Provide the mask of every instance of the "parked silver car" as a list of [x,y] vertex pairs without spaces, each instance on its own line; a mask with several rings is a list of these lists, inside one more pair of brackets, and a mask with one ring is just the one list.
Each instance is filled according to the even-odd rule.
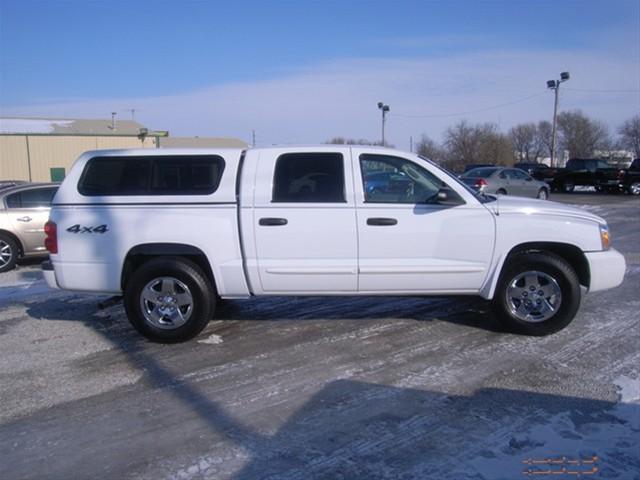
[[460,176],[461,180],[475,190],[485,193],[520,196],[542,199],[547,199],[549,195],[549,191],[550,187],[547,183],[536,180],[522,170],[514,168],[494,167],[482,167],[470,170],[464,173]]
[[48,255],[44,245],[45,234],[44,225],[48,219],[51,201],[59,186],[58,184],[35,184],[31,183],[7,188],[0,191],[0,273],[13,269],[18,258],[42,255]]

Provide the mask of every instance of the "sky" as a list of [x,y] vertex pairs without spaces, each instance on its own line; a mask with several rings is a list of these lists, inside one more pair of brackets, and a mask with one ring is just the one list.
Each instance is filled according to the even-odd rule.
[[381,101],[391,106],[386,128],[388,142],[405,149],[424,134],[438,141],[447,127],[459,121],[495,122],[504,132],[519,122],[550,120],[553,112],[553,93],[546,89],[546,82],[569,70],[572,78],[560,87],[560,110],[579,110],[607,124],[612,132],[625,120],[640,112],[640,0],[416,1],[401,0],[243,1],[0,0],[0,115],[66,118],[108,118],[115,111],[119,119],[135,119],[151,129],[168,130],[172,136],[233,136],[250,142],[255,129],[257,145],[323,142],[335,136],[380,140],[381,116],[376,104]]

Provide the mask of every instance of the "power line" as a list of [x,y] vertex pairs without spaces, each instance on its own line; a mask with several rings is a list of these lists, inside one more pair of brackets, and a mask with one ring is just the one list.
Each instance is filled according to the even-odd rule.
[[526,101],[546,94],[546,91],[535,94],[508,102],[478,109],[463,112],[442,114],[418,115],[405,114],[391,113],[390,114],[397,117],[418,118],[430,118],[453,117],[465,115],[487,111],[496,109],[508,106]]
[[575,91],[582,92],[605,93],[640,93],[640,90],[617,90],[613,89],[609,90],[605,89],[589,89],[571,88],[565,87],[565,90]]

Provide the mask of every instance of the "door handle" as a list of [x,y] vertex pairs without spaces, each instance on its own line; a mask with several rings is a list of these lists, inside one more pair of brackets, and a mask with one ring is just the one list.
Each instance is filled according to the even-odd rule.
[[33,219],[32,218],[28,216],[24,216],[16,219],[18,220],[16,221],[25,222],[29,222]]
[[288,223],[287,219],[283,218],[262,218],[260,219],[259,220],[259,225],[264,226],[283,226],[287,224]]
[[368,218],[367,221],[367,225],[376,226],[392,226],[397,224],[398,223],[397,219],[393,218]]

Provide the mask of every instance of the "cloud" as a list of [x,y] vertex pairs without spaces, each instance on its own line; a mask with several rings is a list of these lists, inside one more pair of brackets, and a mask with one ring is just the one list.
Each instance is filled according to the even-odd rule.
[[[108,118],[111,112],[136,107],[138,120],[150,128],[165,129],[177,136],[233,136],[248,140],[254,128],[259,144],[322,142],[334,136],[378,139],[380,129],[380,114],[376,106],[379,100],[392,106],[387,126],[388,142],[407,149],[409,136],[417,138],[424,133],[438,140],[447,126],[462,118],[480,122],[496,122],[504,130],[519,122],[551,118],[553,100],[551,92],[545,92],[545,82],[565,70],[571,71],[571,79],[561,91],[561,109],[578,109],[614,127],[640,110],[640,93],[599,93],[569,90],[568,88],[622,90],[639,90],[640,76],[636,59],[620,54],[614,57],[605,52],[567,51],[490,51],[463,54],[442,58],[390,59],[353,59],[320,64],[291,72],[279,78],[215,85],[208,88],[170,96],[79,100],[40,105],[2,107],[2,115]],[[495,109],[486,108],[524,98],[535,94],[541,94],[530,99]],[[432,115],[423,119],[400,115]],[[456,115],[456,113],[483,110],[476,113]]]

